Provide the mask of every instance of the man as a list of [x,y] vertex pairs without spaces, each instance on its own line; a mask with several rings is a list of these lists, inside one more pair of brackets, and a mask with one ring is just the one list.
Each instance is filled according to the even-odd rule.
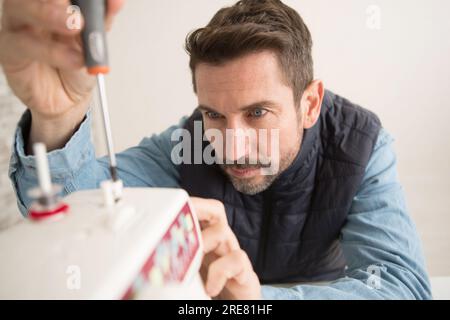
[[[140,145],[118,154],[119,176],[128,187],[183,187],[191,195],[202,225],[205,253],[202,269],[207,292],[211,297],[245,299],[270,298],[295,299],[430,299],[430,289],[417,232],[407,212],[401,187],[397,179],[395,155],[392,148],[392,138],[381,126],[379,119],[372,113],[324,89],[322,81],[313,79],[312,42],[308,29],[296,11],[276,0],[243,0],[217,12],[208,25],[191,33],[186,40],[195,91],[200,105],[191,116],[159,135],[143,139]],[[84,71],[78,31],[65,29],[67,1],[5,0],[3,26],[0,36],[0,59],[11,87],[29,109],[19,123],[10,169],[10,176],[17,193],[19,206],[24,215],[30,202],[25,190],[36,184],[36,173],[30,147],[35,141],[45,142],[50,151],[48,156],[53,180],[64,186],[64,193],[98,187],[100,181],[109,177],[107,159],[96,159],[90,139],[88,106],[94,82]],[[222,133],[224,145],[210,137],[199,151],[213,151],[217,163],[191,162],[191,155],[185,149],[177,156],[178,141],[174,138],[182,128],[193,138],[198,122],[206,137],[208,132]],[[237,148],[238,131],[264,132],[256,139],[245,142],[242,148]],[[112,17],[120,9],[121,1],[110,0],[106,23],[110,27]],[[269,285],[295,283],[282,288]],[[194,140],[187,145],[199,146]]]

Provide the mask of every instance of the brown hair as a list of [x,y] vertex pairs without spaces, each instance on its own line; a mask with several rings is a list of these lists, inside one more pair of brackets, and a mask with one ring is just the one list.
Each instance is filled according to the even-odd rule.
[[313,79],[313,65],[311,53],[312,41],[310,33],[299,14],[293,9],[278,0],[241,0],[232,6],[223,8],[216,13],[206,27],[198,29],[187,35],[185,47],[189,55],[194,89],[196,93],[195,74],[195,67],[199,63],[221,64],[249,53],[265,50],[272,50],[277,54],[281,68],[287,82],[293,90],[295,101],[299,102],[305,89]]

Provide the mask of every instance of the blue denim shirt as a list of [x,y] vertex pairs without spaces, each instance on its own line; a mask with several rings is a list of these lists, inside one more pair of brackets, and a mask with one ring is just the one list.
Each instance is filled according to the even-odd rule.
[[[330,283],[322,284],[297,284],[280,287],[262,285],[262,296],[266,299],[431,299],[429,280],[426,271],[419,237],[407,210],[403,191],[397,177],[396,158],[392,145],[394,139],[382,128],[379,135],[374,151],[368,164],[362,184],[354,198],[346,223],[342,229],[340,239],[347,262],[346,276]],[[161,134],[145,138],[137,146],[117,154],[119,176],[127,187],[178,187],[180,178],[177,168],[171,161],[171,151],[176,142],[171,142],[171,132],[183,126],[184,118],[179,124],[169,128]],[[106,158],[96,158],[90,135],[90,113],[63,149],[53,151],[47,154],[53,182],[64,186],[64,195],[77,190],[98,188],[101,181],[109,178],[108,162]],[[25,216],[31,200],[27,196],[27,190],[37,184],[34,156],[25,156],[23,132],[27,132],[30,124],[30,113],[26,112],[19,123],[16,134],[13,152],[10,165],[10,177],[17,194],[19,208]]]

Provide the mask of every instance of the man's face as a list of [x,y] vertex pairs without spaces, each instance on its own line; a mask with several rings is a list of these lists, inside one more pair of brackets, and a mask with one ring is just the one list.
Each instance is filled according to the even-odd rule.
[[[236,59],[219,66],[202,63],[196,66],[195,75],[199,107],[203,115],[204,127],[206,132],[210,129],[217,129],[222,133],[223,143],[218,144],[216,139],[210,139],[218,158],[225,163],[220,165],[238,191],[248,194],[255,194],[263,191],[269,187],[279,174],[285,170],[292,162],[300,149],[303,129],[298,108],[294,101],[293,89],[285,82],[276,55],[268,50],[256,53],[252,53]],[[267,169],[269,163],[275,170],[269,173]]]

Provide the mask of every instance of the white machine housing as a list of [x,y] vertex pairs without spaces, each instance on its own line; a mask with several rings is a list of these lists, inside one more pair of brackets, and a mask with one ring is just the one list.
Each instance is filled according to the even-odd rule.
[[0,299],[100,299],[167,298],[161,289],[169,288],[178,295],[171,298],[207,299],[199,274],[203,250],[199,224],[187,193],[182,189],[138,188],[134,189],[126,188],[119,203],[105,207],[101,190],[80,191],[69,195],[62,200],[70,207],[68,213],[37,222],[28,220],[0,233]]

